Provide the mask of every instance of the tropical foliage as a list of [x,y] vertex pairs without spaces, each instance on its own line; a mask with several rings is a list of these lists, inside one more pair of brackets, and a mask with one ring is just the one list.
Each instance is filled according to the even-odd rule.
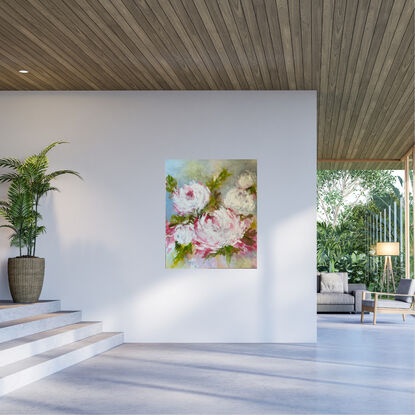
[[[389,171],[356,170],[342,171],[327,170],[318,172],[318,212],[317,235],[317,263],[319,271],[338,272],[348,272],[351,281],[365,283],[368,287],[375,288],[379,278],[379,273],[383,270],[378,258],[371,258],[367,238],[367,226],[366,222],[368,211],[378,214],[395,202],[399,203],[401,193],[398,186],[400,178],[395,176]],[[397,263],[394,267],[396,276],[400,279],[401,271]],[[372,265],[376,261],[376,267],[369,266],[370,260]]]
[[391,172],[382,170],[320,170],[317,176],[318,210],[318,220],[335,226],[346,219],[354,207],[366,203],[375,198],[381,198],[399,192],[395,186],[396,178]]
[[58,145],[66,143],[62,141],[56,141],[47,146],[39,153],[31,156],[23,161],[13,158],[6,158],[0,159],[0,167],[8,170],[0,176],[0,183],[9,183],[7,195],[7,201],[0,201],[0,215],[5,219],[6,223],[0,226],[2,228],[7,228],[11,230],[10,242],[11,246],[19,247],[19,255],[22,256],[24,248],[26,250],[26,256],[35,256],[37,237],[46,231],[45,225],[39,225],[42,217],[39,211],[39,204],[42,198],[49,192],[59,190],[52,184],[57,177],[67,174],[71,174],[81,178],[78,172],[71,170],[57,170],[52,172],[48,172],[49,163],[47,155],[49,151]]

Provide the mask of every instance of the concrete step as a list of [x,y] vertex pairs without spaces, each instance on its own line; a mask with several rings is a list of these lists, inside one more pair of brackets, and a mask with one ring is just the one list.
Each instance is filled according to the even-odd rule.
[[61,311],[59,312],[44,314],[24,318],[0,323],[0,343],[41,332],[76,323],[81,321],[81,311]]
[[81,322],[54,329],[45,331],[16,339],[0,343],[0,367],[8,365],[46,351],[66,345],[73,342],[78,341],[90,336],[96,335],[102,331],[102,322]]
[[101,333],[82,340],[39,354],[0,368],[0,396],[10,392],[80,362],[119,345],[123,342],[123,333]]
[[58,300],[40,301],[36,303],[30,304],[24,304],[14,303],[11,301],[4,300],[0,300],[0,323],[2,322],[20,319],[37,315],[51,313],[55,312],[60,311],[61,307],[60,301]]

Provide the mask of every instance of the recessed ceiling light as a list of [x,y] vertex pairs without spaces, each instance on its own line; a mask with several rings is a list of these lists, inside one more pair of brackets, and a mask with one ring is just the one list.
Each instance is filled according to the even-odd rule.
[[20,72],[18,73],[26,74],[30,71],[23,69],[22,69],[18,71]]

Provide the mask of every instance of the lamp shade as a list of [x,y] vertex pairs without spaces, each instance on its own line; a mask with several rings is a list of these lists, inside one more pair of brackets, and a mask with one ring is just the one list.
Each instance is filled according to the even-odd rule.
[[376,255],[379,256],[398,256],[399,254],[399,242],[378,242],[376,245]]

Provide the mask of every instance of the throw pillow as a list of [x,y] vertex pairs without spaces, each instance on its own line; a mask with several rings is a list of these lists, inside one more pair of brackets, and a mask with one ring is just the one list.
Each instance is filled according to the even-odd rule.
[[338,276],[342,280],[343,286],[343,293],[348,293],[348,273],[346,272],[328,273],[326,272],[327,273],[322,272],[321,275],[334,275]]
[[344,291],[343,282],[341,276],[338,275],[333,273],[334,274],[324,274],[324,272],[321,276],[321,288],[320,292],[323,293],[343,293]]

